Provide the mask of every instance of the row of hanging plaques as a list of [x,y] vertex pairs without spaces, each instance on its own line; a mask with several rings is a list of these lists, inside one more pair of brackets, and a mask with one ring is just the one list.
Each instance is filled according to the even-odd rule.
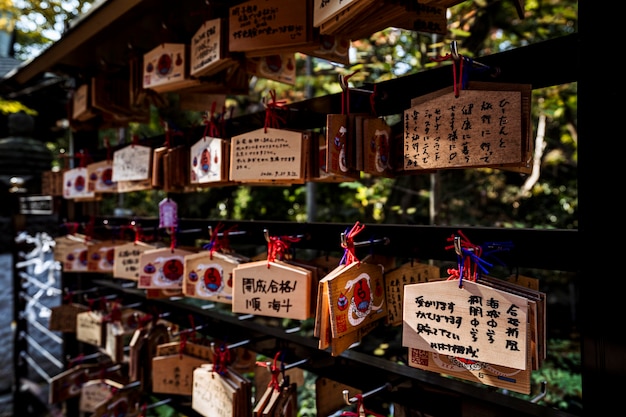
[[[360,178],[361,173],[388,177],[426,173],[442,169],[493,167],[530,174],[533,146],[530,137],[530,99],[531,89],[530,85],[472,82],[458,94],[450,87],[412,100],[411,107],[403,112],[403,138],[395,136],[384,118],[361,114],[328,114],[325,134],[267,127],[244,133],[227,139],[204,135],[191,146],[164,146],[154,149],[145,145],[131,144],[115,151],[111,160],[100,161],[62,172],[62,195],[69,199],[93,199],[103,193],[136,191],[156,188],[167,191],[186,192],[194,191],[201,187],[240,184],[263,185],[282,185],[301,184],[307,181],[349,181]],[[59,192],[57,187],[45,187],[44,192]],[[43,185],[53,182],[48,178]]]
[[[138,289],[144,289],[148,298],[189,297],[229,305],[233,313],[302,320],[312,319],[319,348],[337,356],[364,338],[379,325],[402,326],[402,343],[408,350],[408,365],[522,393],[530,393],[530,372],[539,368],[545,357],[545,294],[539,292],[536,279],[516,276],[503,280],[484,276],[475,281],[452,279],[442,276],[438,267],[413,261],[397,265],[395,259],[370,254],[361,261],[344,264],[335,258],[269,260],[264,258],[253,260],[230,253],[190,248],[155,247],[137,242],[104,242],[86,241],[75,234],[56,239],[55,256],[66,272],[110,272],[113,277],[134,280]],[[94,334],[102,334],[97,326]]]

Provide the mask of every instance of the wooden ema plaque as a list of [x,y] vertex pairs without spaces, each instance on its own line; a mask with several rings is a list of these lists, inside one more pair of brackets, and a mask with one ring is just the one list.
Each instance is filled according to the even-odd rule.
[[193,370],[193,386],[191,407],[201,415],[206,416],[226,416],[230,417],[247,416],[252,416],[252,384],[246,377],[239,374],[231,368],[227,368],[226,372],[222,374],[213,371],[213,364],[205,364]]
[[527,341],[528,327],[528,302],[526,298],[470,281],[464,280],[460,289],[458,279],[436,282],[406,285],[404,289],[404,301],[402,342],[403,346],[446,355],[453,355],[464,358],[469,361],[479,361],[519,369],[526,369],[529,349]]
[[246,71],[249,75],[267,79],[290,85],[295,85],[296,79],[296,61],[294,53],[282,53],[278,54],[273,54],[255,57],[247,57],[245,60],[245,67]]
[[105,160],[90,164],[87,166],[88,188],[89,192],[102,193],[113,193],[117,192],[117,183],[112,180],[113,172],[113,164],[111,160]]
[[411,284],[430,282],[442,280],[439,267],[417,262],[408,262],[395,269],[389,271],[385,273],[385,291],[388,313],[385,324],[394,326],[401,325],[403,320],[404,290],[405,286]]
[[311,296],[312,274],[310,270],[281,261],[273,261],[261,260],[242,264],[233,269],[233,301],[232,312],[237,313],[253,314],[255,315],[303,320],[311,318]]
[[143,252],[152,249],[156,249],[156,247],[147,243],[141,242],[128,242],[116,246],[114,251],[113,276],[116,278],[126,279],[134,281],[138,281],[140,273],[140,259]]
[[300,46],[307,45],[312,38],[311,34],[310,13],[310,0],[299,1],[287,0],[250,0],[229,8],[229,50],[235,52],[245,52],[247,56],[258,56],[271,55],[279,53],[296,52]]
[[163,43],[147,53],[143,57],[143,88],[152,90],[158,93],[171,92],[195,86],[200,85],[200,80],[189,78],[188,47],[186,44],[176,43]]
[[383,274],[383,269],[381,265],[356,262],[347,266],[343,265],[339,266],[329,279],[326,296],[329,302],[331,334],[334,339],[355,331],[369,323],[385,318],[387,314],[387,309],[385,301]]
[[456,97],[451,87],[412,100],[412,108],[404,110],[404,142],[403,171],[469,167],[484,167],[502,164],[521,165],[524,161],[526,143],[523,138],[522,95],[521,91],[510,91],[464,90]]
[[446,7],[439,3],[427,2],[414,2],[386,0],[314,0],[313,19],[314,26],[319,28],[321,34],[346,35],[354,39],[368,38],[371,34],[392,26],[408,30],[445,35],[447,31]]
[[122,242],[116,241],[108,240],[106,241],[97,241],[88,246],[88,250],[87,254],[88,258],[87,263],[87,269],[91,272],[98,272],[109,273],[113,272],[115,247]]
[[87,272],[88,256],[88,247],[91,243],[86,240],[85,236],[81,235],[68,235],[55,238],[54,259],[62,264],[63,272]]
[[134,181],[149,180],[151,177],[152,148],[146,146],[133,144],[125,147],[114,152],[113,157],[113,166],[112,181]]
[[141,255],[139,268],[140,272],[137,288],[165,290],[173,289],[182,291],[182,287],[184,268],[184,257],[193,253],[191,252],[176,248],[161,248],[144,251]]
[[63,172],[63,182],[64,186],[63,191],[63,197],[66,199],[86,199],[95,197],[95,193],[93,191],[89,191],[88,186],[88,173],[86,167],[77,167]]
[[217,252],[204,251],[199,253],[185,257],[183,288],[183,294],[190,297],[219,302],[224,303],[232,304],[233,273],[233,269],[240,264],[240,260],[235,257]]
[[190,183],[198,186],[209,185],[218,185],[229,184],[230,141],[224,139],[206,136],[193,144],[190,150],[190,159],[189,163],[190,169]]
[[238,63],[230,57],[228,51],[228,46],[227,25],[224,19],[217,18],[205,21],[192,38],[190,48],[190,67],[189,72],[191,77],[208,77],[216,74]]
[[277,184],[300,184],[305,182],[305,156],[308,142],[302,132],[271,128],[254,130],[231,138],[231,149],[230,180],[235,182]]

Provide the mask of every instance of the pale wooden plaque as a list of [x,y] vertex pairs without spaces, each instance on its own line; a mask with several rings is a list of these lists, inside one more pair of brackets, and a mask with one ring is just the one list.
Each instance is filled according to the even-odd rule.
[[223,181],[227,178],[222,174],[228,170],[224,169],[225,158],[223,151],[225,142],[224,139],[205,136],[192,146],[190,152],[190,184],[203,184]]
[[151,178],[151,167],[152,149],[147,146],[134,144],[125,147],[114,152],[113,157],[113,171],[112,180],[116,182],[119,181],[136,181],[147,180]]
[[83,272],[87,271],[87,267],[88,257],[87,252],[89,243],[86,241],[84,236],[74,235],[68,235],[55,238],[54,259],[62,264],[63,270],[65,272]]
[[404,289],[403,329],[402,340],[403,346],[449,355],[453,355],[470,360],[478,361],[520,369],[526,369],[528,353],[528,302],[525,298],[503,291],[497,290],[475,282],[464,280],[460,289],[458,279],[436,282],[406,285]]
[[85,311],[77,314],[76,319],[77,328],[76,329],[76,340],[98,347],[103,347],[104,335],[103,322],[104,318],[102,312],[98,311]]
[[98,162],[87,165],[88,189],[90,192],[101,193],[113,193],[117,192],[117,183],[112,180],[113,170],[113,163],[111,159]]
[[457,98],[451,87],[412,100],[412,107],[404,111],[404,125],[403,170],[410,171],[414,170],[490,166],[500,164],[522,164],[526,143],[523,139],[522,104],[522,93],[517,91],[462,90]]
[[140,273],[140,261],[142,253],[147,250],[155,249],[155,246],[150,244],[138,241],[139,242],[129,242],[116,246],[114,250],[114,259],[113,276],[116,278],[128,279],[129,280],[138,281]]
[[191,252],[177,248],[158,248],[144,251],[140,257],[140,273],[138,283],[138,288],[155,289],[161,290],[172,289],[182,291],[182,287],[184,268],[184,257],[193,253]]
[[375,321],[386,318],[387,312],[384,289],[383,270],[381,265],[355,262],[349,265],[341,265],[327,282],[327,294],[330,316],[330,322],[332,337],[337,338],[356,331]]
[[70,169],[63,172],[63,197],[66,199],[73,199],[90,198],[95,196],[94,192],[88,190],[88,172],[86,167],[77,167],[79,168]]
[[204,22],[196,32],[192,38],[190,48],[190,65],[189,72],[191,77],[198,77],[202,76],[207,77],[215,74],[235,64],[235,61],[228,56],[227,39],[225,35],[226,22],[222,19],[216,18]]
[[408,262],[395,269],[385,273],[385,290],[388,312],[386,324],[395,326],[402,324],[403,316],[404,292],[404,286],[410,284],[438,281],[442,280],[439,267],[417,262]]
[[250,0],[229,8],[229,51],[253,52],[290,46],[297,46],[305,43],[310,40],[309,15],[309,1],[277,0],[270,2],[263,0]]
[[305,152],[303,136],[302,132],[271,128],[262,128],[236,136],[231,139],[230,180],[240,182],[304,182],[305,175],[304,170],[304,156]]
[[197,368],[193,372],[192,409],[204,416],[235,416],[233,410],[236,404],[235,398],[237,390],[232,385],[225,377],[213,372],[211,363]]
[[242,264],[233,269],[233,312],[273,317],[289,318],[303,320],[311,317],[311,296],[312,274],[310,270],[280,261],[274,261],[270,262],[262,260]]
[[193,387],[193,371],[202,365],[207,363],[207,360],[183,354],[176,353],[172,355],[162,356],[156,356],[152,358],[152,391],[156,393],[182,395],[192,395]]
[[87,266],[88,270],[92,272],[98,272],[109,273],[113,272],[115,248],[121,242],[119,241],[105,240],[107,241],[98,241],[88,246],[87,257],[88,255]]
[[204,251],[193,255],[186,256],[184,266],[185,270],[184,274],[182,291],[185,295],[190,297],[225,303],[232,304],[233,273],[233,269],[241,263],[238,258],[217,252]]
[[[320,27],[322,23],[326,22],[354,3],[357,3],[361,0],[314,0],[313,17],[313,23],[314,27]],[[373,0],[369,0],[367,4]]]

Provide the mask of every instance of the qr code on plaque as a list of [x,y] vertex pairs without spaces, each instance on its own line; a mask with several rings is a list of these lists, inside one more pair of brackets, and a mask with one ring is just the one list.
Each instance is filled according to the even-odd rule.
[[429,365],[429,352],[418,349],[410,349],[411,353],[411,363],[416,365],[427,366]]

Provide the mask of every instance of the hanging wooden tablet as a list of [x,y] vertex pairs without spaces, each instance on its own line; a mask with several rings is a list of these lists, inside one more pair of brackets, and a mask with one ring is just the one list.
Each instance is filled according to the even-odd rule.
[[439,281],[443,279],[440,272],[440,268],[437,266],[412,261],[406,263],[395,269],[385,272],[385,290],[388,313],[385,324],[394,326],[401,325],[403,319],[404,289],[405,285],[428,282]]
[[95,118],[98,113],[91,105],[90,88],[89,82],[77,87],[72,94],[72,120],[85,121]]
[[111,371],[107,373],[106,368],[113,364],[105,360],[102,364],[96,364],[84,363],[75,365],[53,376],[52,377],[49,386],[48,400],[49,404],[53,404],[60,403],[69,399],[79,397],[83,383],[98,376],[111,377]]
[[90,415],[90,417],[137,417],[141,416],[144,411],[142,404],[142,392],[136,387],[124,387],[121,389],[112,389],[111,394],[107,399],[99,404]]
[[354,164],[350,163],[354,161],[355,144],[353,140],[353,132],[351,129],[350,117],[346,114],[328,114],[326,125],[326,159],[325,161],[326,171],[330,174],[356,179],[360,177],[360,173],[355,168]]
[[[319,337],[318,346],[319,349],[331,348],[331,355],[337,356],[357,343],[366,335],[378,326],[379,321],[375,320],[363,324],[359,326],[353,331],[345,333],[340,336],[333,336],[331,322],[332,318],[331,313],[333,306],[330,305],[330,300],[328,295],[330,291],[329,284],[336,276],[346,273],[350,269],[351,265],[339,265],[320,280],[318,286],[318,292],[316,314],[315,319],[314,336]],[[353,263],[352,267],[359,264]]]
[[66,199],[79,200],[85,200],[92,199],[96,197],[94,192],[88,190],[88,172],[86,167],[79,167],[64,171],[63,176],[64,189],[63,190],[63,197]]
[[240,407],[241,395],[238,396],[238,390],[228,378],[213,371],[213,364],[206,364],[197,368],[193,372],[192,409],[201,415],[206,417],[217,416],[215,415],[234,417],[246,414],[236,414],[236,410]]
[[310,56],[319,58],[347,66],[351,65],[349,50],[350,50],[351,42],[350,38],[344,36],[324,35],[319,34],[319,31],[315,30],[314,32],[315,42],[309,47],[299,48],[299,52]]
[[61,170],[57,171],[46,171],[42,172],[41,177],[41,183],[42,195],[61,196],[63,195],[63,174],[65,170]]
[[260,184],[303,184],[305,179],[305,162],[307,154],[308,137],[301,132],[272,128],[263,128],[232,137],[231,144],[230,173],[229,177],[231,181]]
[[229,180],[230,140],[206,136],[191,146],[189,166],[190,166],[190,184],[201,186],[213,186],[235,184]]
[[138,288],[163,290],[172,289],[182,291],[182,287],[184,268],[184,257],[193,253],[188,251],[177,248],[160,248],[144,251],[141,255],[140,260]]
[[228,49],[228,22],[224,19],[216,18],[205,21],[192,37],[190,48],[190,76],[195,78],[212,76],[238,63],[232,58]]
[[229,8],[229,50],[235,52],[245,52],[247,56],[259,56],[290,52],[298,52],[298,48],[307,44],[312,40],[311,11],[309,0],[294,2],[290,0],[273,0],[269,2],[265,0],[249,0]]
[[404,285],[404,301],[402,342],[404,346],[446,355],[453,354],[473,361],[477,361],[519,369],[526,369],[529,349],[527,344],[528,324],[528,299],[475,282],[463,280],[461,289],[459,279],[434,282]]
[[245,67],[246,71],[249,75],[291,85],[295,85],[296,79],[296,65],[295,54],[291,53],[279,53],[261,56],[249,57],[245,58]]
[[113,170],[113,163],[111,159],[98,162],[87,165],[88,191],[96,193],[117,193],[117,183],[112,180]]
[[161,353],[152,358],[152,392],[163,394],[186,395],[192,395],[193,389],[193,370],[207,363],[207,359],[190,355],[181,351],[180,346],[181,342],[176,342],[179,346],[179,351],[172,354],[165,355]]
[[104,347],[104,313],[100,311],[91,310],[77,314],[76,321],[77,326],[76,331],[76,340],[98,347]]
[[282,261],[272,261],[263,260],[240,264],[233,269],[233,303],[232,312],[237,313],[252,314],[256,315],[304,320],[311,317],[311,272],[307,269],[289,264]]
[[91,272],[112,273],[114,265],[114,259],[115,249],[122,241],[108,240],[102,241],[93,241],[91,245],[88,246],[87,259],[87,270]]
[[183,294],[190,297],[223,303],[232,304],[233,273],[233,269],[245,261],[244,258],[218,252],[203,251],[196,254],[185,256],[184,263],[184,271]]
[[55,260],[61,263],[64,272],[87,272],[88,256],[88,246],[92,243],[86,239],[86,236],[77,234],[69,234],[67,235],[55,238],[54,257]]
[[117,182],[122,181],[142,181],[151,179],[152,151],[151,147],[136,144],[132,144],[118,150],[113,153],[113,171],[112,180]]
[[134,242],[129,242],[118,245],[114,247],[113,277],[135,281],[139,281],[140,269],[140,261],[141,255],[144,251],[157,248],[155,246],[141,241]]
[[527,298],[529,301],[529,327],[532,355],[531,354],[532,370],[538,370],[546,356],[547,345],[545,324],[546,320],[546,294],[531,287],[538,287],[538,280],[534,278],[519,276],[515,279],[502,279],[485,275],[479,278],[478,282]]
[[109,379],[96,379],[87,381],[81,386],[81,390],[79,404],[79,411],[86,413],[93,413],[100,405],[111,397],[113,391],[123,388],[123,384],[117,382]]
[[333,339],[358,330],[365,325],[386,318],[387,310],[385,299],[383,275],[383,268],[379,265],[355,262],[349,265],[339,267],[337,273],[328,282],[328,290],[327,295],[329,302],[331,328]]
[[160,146],[152,150],[151,169],[151,187],[156,188],[162,189],[164,187],[165,179],[165,167],[164,158],[168,151],[168,147],[164,146]]
[[365,117],[362,121],[362,135],[360,139],[362,143],[363,166],[361,171],[377,176],[394,177],[395,166],[395,161],[392,159],[393,139],[391,128],[382,117]]
[[326,135],[321,133],[320,134],[312,133],[311,148],[309,160],[309,169],[307,169],[307,180],[311,182],[349,182],[354,180],[354,178],[330,173],[327,168],[327,150]]
[[184,192],[192,190],[188,187],[189,183],[189,162],[190,164],[189,148],[183,145],[169,148],[163,158],[164,175],[163,180],[163,190],[166,192]]
[[502,89],[484,90],[461,90],[456,98],[452,86],[411,100],[412,107],[404,111],[404,144],[403,171],[450,168],[500,166],[504,165],[515,166],[525,165],[527,156],[526,121],[522,115],[525,108],[522,91],[514,88],[508,91]]
[[189,76],[189,68],[188,45],[180,43],[163,43],[158,46],[147,53],[143,55],[143,88],[152,90],[158,93],[172,92],[199,85],[200,81]]
[[88,307],[78,303],[67,303],[51,307],[50,317],[48,325],[48,329],[54,331],[59,331],[65,333],[76,333],[77,323],[77,314],[88,311]]

